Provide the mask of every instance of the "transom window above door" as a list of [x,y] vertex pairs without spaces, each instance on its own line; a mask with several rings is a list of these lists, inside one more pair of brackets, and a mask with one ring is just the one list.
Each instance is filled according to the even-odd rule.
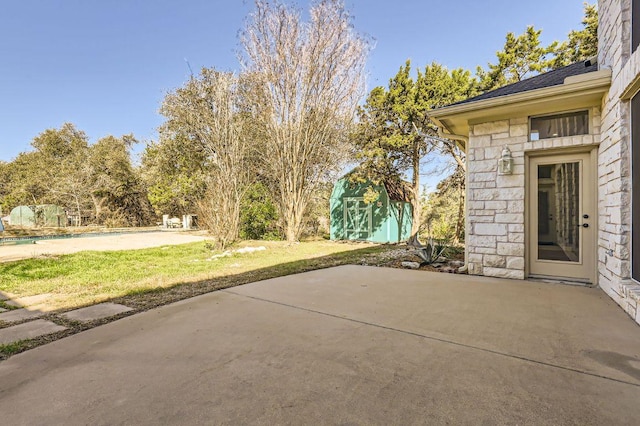
[[582,111],[530,118],[530,141],[544,139],[589,134],[589,114],[586,110]]

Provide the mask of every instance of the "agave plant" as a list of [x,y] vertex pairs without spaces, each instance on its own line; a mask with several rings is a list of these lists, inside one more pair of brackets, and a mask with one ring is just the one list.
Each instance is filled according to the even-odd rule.
[[448,246],[442,241],[437,241],[430,237],[426,245],[421,245],[416,248],[416,255],[422,259],[422,265],[428,265],[433,263],[437,261],[444,253]]

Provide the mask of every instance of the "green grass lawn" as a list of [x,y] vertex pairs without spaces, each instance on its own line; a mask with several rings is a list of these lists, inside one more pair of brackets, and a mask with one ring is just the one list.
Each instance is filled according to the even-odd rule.
[[210,250],[204,242],[138,250],[103,252],[90,251],[50,258],[30,259],[0,264],[0,290],[14,294],[20,297],[48,293],[52,294],[47,303],[47,309],[60,310],[128,297],[156,298],[178,287],[191,287],[185,296],[262,279],[331,266],[358,262],[365,256],[374,255],[389,249],[383,246],[318,241],[289,245],[283,242],[254,242],[244,242],[238,246],[265,246],[268,250],[211,259],[213,255],[220,253]]

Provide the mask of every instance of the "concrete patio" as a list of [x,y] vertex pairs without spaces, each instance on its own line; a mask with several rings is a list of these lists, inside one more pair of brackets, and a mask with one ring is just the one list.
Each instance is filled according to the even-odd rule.
[[344,266],[260,282],[204,295],[126,318],[42,346],[0,363],[0,413],[7,424],[481,424],[636,424],[640,411],[640,328],[600,289],[360,266]]

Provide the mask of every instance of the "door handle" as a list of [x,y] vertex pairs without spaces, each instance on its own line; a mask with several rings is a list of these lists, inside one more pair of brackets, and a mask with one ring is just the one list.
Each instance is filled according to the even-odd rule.
[[589,224],[588,223],[585,223],[576,225],[577,227],[581,227],[588,228],[589,226]]

